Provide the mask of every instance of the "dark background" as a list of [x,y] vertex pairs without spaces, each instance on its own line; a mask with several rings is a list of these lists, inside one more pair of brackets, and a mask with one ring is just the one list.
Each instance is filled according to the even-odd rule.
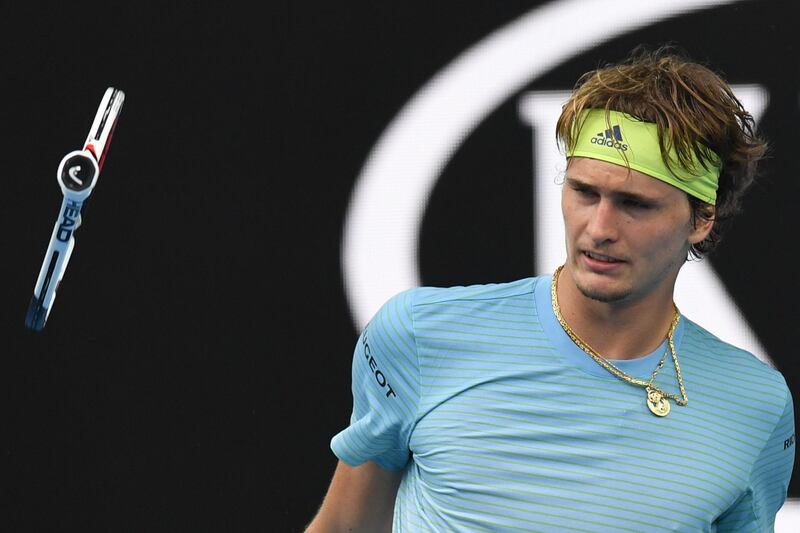
[[[537,2],[443,1],[413,4],[356,0],[342,4],[298,2],[256,7],[202,3],[109,5],[81,3],[43,8],[27,2],[4,6],[0,24],[1,102],[4,252],[0,266],[4,286],[0,322],[3,339],[0,378],[0,529],[7,531],[300,531],[319,505],[336,462],[327,443],[350,419],[350,358],[357,333],[343,292],[340,252],[342,226],[351,189],[372,146],[392,118],[423,84],[465,49],[532,8]],[[534,89],[564,89],[600,62],[622,59],[635,44],[673,41],[724,73],[732,83],[761,83],[772,99],[761,123],[774,148],[763,178],[712,263],[791,386],[797,405],[800,392],[796,264],[789,259],[797,230],[799,85],[795,9],[789,1],[741,3],[675,19],[614,39],[572,59],[530,85]],[[457,150],[433,192],[422,228],[420,264],[424,283],[444,285],[510,280],[531,275],[533,262],[531,132],[519,119],[514,97],[499,107]],[[54,175],[62,155],[81,146],[106,86],[122,88],[128,95],[110,153],[78,232],[75,250],[45,331],[35,334],[24,329],[24,316],[62,198]],[[797,475],[790,495],[800,497]]]

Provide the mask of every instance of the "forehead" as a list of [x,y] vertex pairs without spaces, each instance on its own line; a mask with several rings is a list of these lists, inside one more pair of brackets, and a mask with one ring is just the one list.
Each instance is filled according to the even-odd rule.
[[675,187],[660,180],[639,171],[609,162],[583,157],[573,157],[568,159],[566,174],[567,179],[611,192],[620,192],[655,197],[678,197],[685,194]]

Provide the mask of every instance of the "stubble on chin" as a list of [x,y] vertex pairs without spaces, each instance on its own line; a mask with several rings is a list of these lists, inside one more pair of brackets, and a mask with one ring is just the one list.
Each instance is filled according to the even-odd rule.
[[623,289],[620,290],[592,288],[585,285],[578,280],[575,280],[575,286],[584,297],[603,303],[614,303],[622,301],[626,299],[630,296],[630,291]]
[[578,288],[581,293],[587,298],[603,303],[614,303],[626,299],[629,294],[628,292],[614,292],[594,290],[587,289],[579,285]]

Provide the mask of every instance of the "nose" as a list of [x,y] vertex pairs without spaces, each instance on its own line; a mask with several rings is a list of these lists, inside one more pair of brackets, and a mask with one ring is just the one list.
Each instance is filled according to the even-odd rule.
[[598,245],[605,243],[614,242],[619,238],[619,214],[613,202],[609,199],[605,198],[601,198],[593,207],[586,228],[587,235]]

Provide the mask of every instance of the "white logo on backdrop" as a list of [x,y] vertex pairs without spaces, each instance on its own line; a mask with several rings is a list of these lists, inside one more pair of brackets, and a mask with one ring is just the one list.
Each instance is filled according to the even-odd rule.
[[442,169],[466,136],[498,106],[533,80],[572,57],[620,35],[677,15],[735,2],[731,0],[672,0],[668,2],[643,2],[636,0],[616,0],[612,10],[606,0],[563,0],[549,3],[528,13],[491,34],[456,58],[419,90],[388,126],[373,148],[355,185],[344,227],[342,257],[345,289],[356,325],[361,328],[387,299],[398,292],[420,284],[417,253],[419,228],[429,195]]

